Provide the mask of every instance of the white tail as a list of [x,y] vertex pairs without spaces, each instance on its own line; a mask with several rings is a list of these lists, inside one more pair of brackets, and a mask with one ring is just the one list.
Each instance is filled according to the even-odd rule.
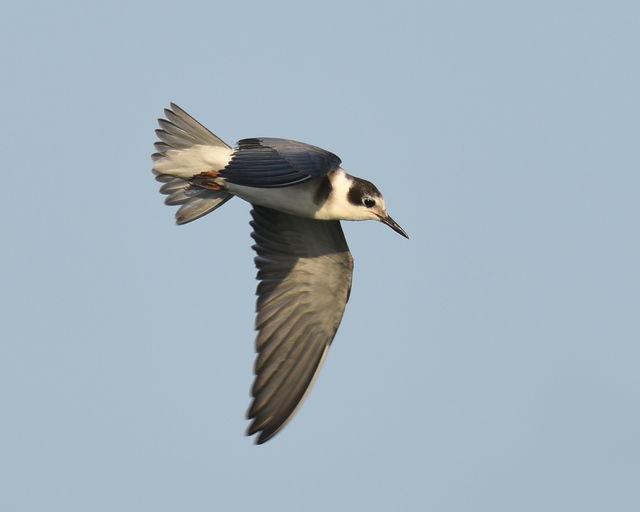
[[153,171],[156,175],[156,179],[164,184],[160,189],[161,193],[169,195],[164,202],[169,205],[182,205],[176,213],[177,224],[183,224],[194,220],[214,210],[234,196],[225,191],[215,191],[195,186],[190,183],[190,178],[202,172],[221,170],[227,165],[233,152],[231,148],[178,106],[171,102],[171,108],[164,111],[167,119],[158,119],[161,128],[155,131],[160,140],[154,144],[158,152],[151,155],[154,162]]

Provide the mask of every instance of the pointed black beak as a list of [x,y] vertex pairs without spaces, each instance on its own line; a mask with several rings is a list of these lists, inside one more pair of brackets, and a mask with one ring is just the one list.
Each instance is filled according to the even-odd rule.
[[401,226],[394,221],[388,214],[386,217],[380,217],[380,221],[392,228],[395,231],[406,238],[409,239],[408,235]]

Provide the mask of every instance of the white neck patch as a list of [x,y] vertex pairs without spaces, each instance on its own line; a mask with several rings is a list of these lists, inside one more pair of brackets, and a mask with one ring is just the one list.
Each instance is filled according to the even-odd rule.
[[314,218],[321,220],[363,220],[374,219],[377,217],[360,205],[355,205],[350,202],[348,198],[349,191],[354,183],[354,179],[341,168],[340,168],[328,175],[332,186],[332,190],[329,196],[322,206],[315,212]]

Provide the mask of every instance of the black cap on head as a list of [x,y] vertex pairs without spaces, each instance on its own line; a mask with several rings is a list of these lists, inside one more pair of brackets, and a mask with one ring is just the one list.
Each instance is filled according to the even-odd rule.
[[355,205],[363,205],[363,197],[370,197],[377,198],[383,196],[374,184],[366,180],[354,177],[354,181],[348,193],[348,198],[349,202]]

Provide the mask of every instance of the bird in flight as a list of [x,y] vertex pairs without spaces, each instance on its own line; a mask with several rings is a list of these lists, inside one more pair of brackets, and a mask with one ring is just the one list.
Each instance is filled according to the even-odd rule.
[[383,196],[371,182],[347,174],[340,166],[341,160],[335,154],[308,144],[286,139],[261,137],[241,139],[233,149],[179,107],[172,103],[158,123],[153,171],[161,185],[160,192],[167,195],[165,204],[181,206],[176,213],[177,224],[185,224],[206,215],[236,196],[250,203],[258,284],[257,289],[256,345],[255,378],[252,389],[253,400],[247,414],[250,424],[246,435],[258,434],[256,444],[262,444],[278,433],[296,413],[316,379],[342,318],[351,288],[353,262],[339,220],[378,220],[408,239],[407,233],[388,215]]

